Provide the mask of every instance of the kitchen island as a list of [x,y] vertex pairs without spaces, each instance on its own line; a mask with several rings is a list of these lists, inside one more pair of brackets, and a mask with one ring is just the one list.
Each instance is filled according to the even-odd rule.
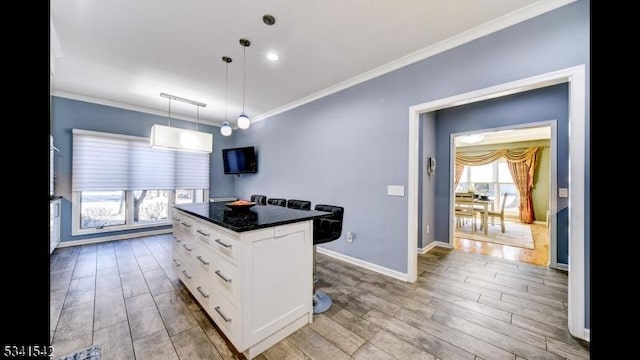
[[238,351],[251,359],[313,320],[312,294],[313,290],[313,219],[331,214],[326,212],[291,209],[272,205],[257,205],[245,210],[232,210],[223,203],[212,202],[175,205],[173,211],[173,269],[185,285],[216,324]]

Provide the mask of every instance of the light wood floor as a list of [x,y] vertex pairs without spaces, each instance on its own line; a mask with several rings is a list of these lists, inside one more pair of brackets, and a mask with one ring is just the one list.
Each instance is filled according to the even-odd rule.
[[[459,237],[454,237],[453,242],[454,248],[467,252],[482,254],[509,260],[515,260],[533,264],[547,266],[549,263],[549,228],[541,224],[530,224],[534,243],[534,249],[529,249],[492,243],[484,241],[480,241]],[[494,225],[499,227],[499,224]]]
[[[419,280],[412,285],[318,254],[318,285],[334,299],[334,305],[327,313],[314,316],[314,321],[258,356],[259,360],[302,359],[562,359],[584,359],[590,356],[589,349],[570,336],[567,330],[567,276],[561,272],[527,264],[459,251],[436,248],[419,258]],[[171,235],[164,235],[54,250],[51,260],[51,332],[55,358],[97,344],[101,345],[103,359],[243,359],[227,342],[173,273],[171,265]]]

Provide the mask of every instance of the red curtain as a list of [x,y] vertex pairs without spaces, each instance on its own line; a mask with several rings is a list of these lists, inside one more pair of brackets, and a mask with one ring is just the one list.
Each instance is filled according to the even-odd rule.
[[529,153],[527,157],[518,162],[512,161],[507,162],[511,175],[520,195],[519,213],[521,222],[529,224],[533,223],[535,219],[533,204],[533,200],[531,194],[533,187],[534,174],[538,151],[536,150]]

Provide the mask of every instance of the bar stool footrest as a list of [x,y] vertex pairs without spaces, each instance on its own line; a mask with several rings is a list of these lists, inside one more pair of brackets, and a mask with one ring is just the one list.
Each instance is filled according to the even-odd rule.
[[321,291],[316,291],[313,297],[313,310],[314,314],[318,314],[323,313],[330,309],[332,305],[332,299],[328,295]]

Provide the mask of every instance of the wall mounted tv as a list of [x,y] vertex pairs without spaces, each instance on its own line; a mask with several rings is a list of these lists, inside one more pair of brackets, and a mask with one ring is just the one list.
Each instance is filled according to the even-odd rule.
[[225,174],[240,174],[257,173],[257,162],[255,150],[253,146],[248,147],[222,149],[223,165]]

